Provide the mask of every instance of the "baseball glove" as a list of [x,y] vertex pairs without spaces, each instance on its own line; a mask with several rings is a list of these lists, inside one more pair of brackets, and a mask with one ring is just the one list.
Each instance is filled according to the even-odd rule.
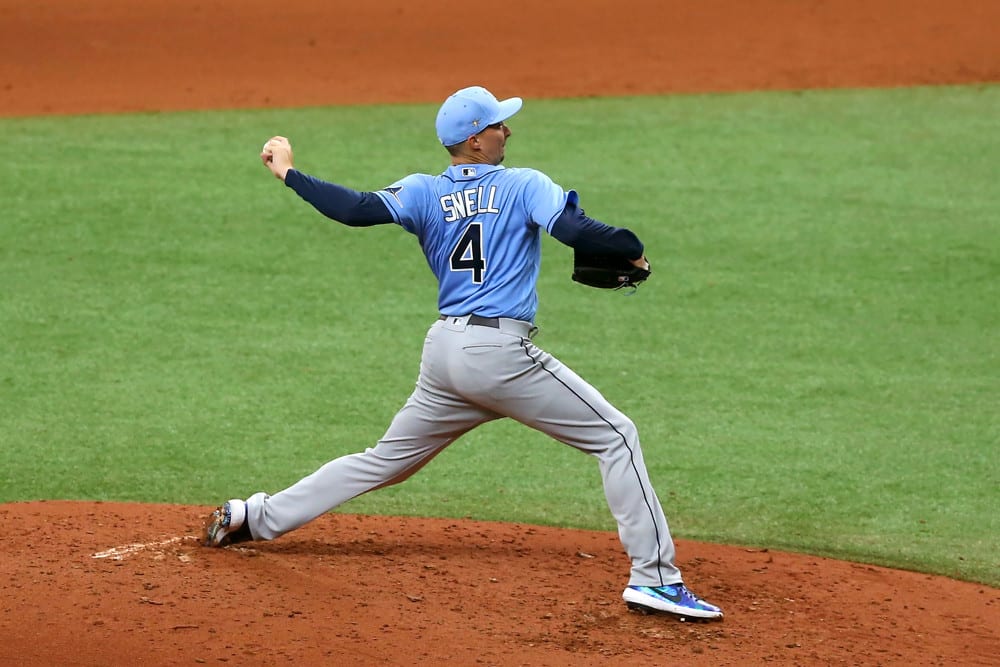
[[635,288],[650,276],[651,270],[637,267],[622,255],[593,254],[581,252],[575,250],[572,280],[591,287],[606,289],[619,289],[625,287]]

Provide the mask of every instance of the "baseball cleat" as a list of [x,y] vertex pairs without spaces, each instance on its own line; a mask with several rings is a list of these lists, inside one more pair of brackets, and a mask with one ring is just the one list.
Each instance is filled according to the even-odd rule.
[[722,619],[723,613],[720,608],[697,597],[681,583],[656,587],[638,586],[630,585],[625,589],[622,596],[629,608],[645,613],[662,613],[669,614],[684,620],[707,620]]
[[214,510],[205,522],[202,537],[202,545],[209,547],[222,547],[232,543],[248,541],[253,539],[246,522],[246,506],[244,501],[237,499],[233,499]]

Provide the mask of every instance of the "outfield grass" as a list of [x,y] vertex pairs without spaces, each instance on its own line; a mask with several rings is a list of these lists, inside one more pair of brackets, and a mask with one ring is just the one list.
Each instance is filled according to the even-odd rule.
[[[582,373],[638,423],[648,464],[677,537],[788,549],[933,572],[1000,585],[1000,139],[1000,86],[528,102],[512,123],[508,165],[540,167],[562,185],[579,189],[588,215],[634,228],[646,242],[655,277],[635,296],[594,292],[569,281],[571,251],[546,238],[537,342]],[[64,498],[207,504],[258,490],[277,491],[331,458],[373,444],[412,388],[425,329],[436,315],[434,282],[413,237],[393,226],[354,231],[323,219],[267,173],[255,157],[262,142],[276,132],[292,138],[300,169],[362,189],[376,189],[411,171],[439,172],[447,162],[433,135],[434,106],[401,106],[2,120],[0,259],[0,501]],[[481,518],[612,530],[594,461],[515,424],[494,422],[468,435],[408,483],[352,501],[342,511]]]

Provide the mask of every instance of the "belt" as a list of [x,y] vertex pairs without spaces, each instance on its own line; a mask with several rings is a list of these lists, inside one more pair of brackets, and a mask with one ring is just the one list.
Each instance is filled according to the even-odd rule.
[[508,318],[488,318],[473,314],[466,316],[456,316],[440,315],[439,320],[446,321],[450,319],[455,320],[454,324],[459,324],[461,320],[465,320],[466,324],[471,325],[483,326],[497,329],[504,333],[516,335],[527,338],[533,338],[539,330],[529,322]]
[[[484,326],[499,329],[501,328],[499,318],[487,318],[472,314],[468,316],[468,324],[473,325]],[[449,316],[445,315],[440,315],[439,320],[447,320]]]

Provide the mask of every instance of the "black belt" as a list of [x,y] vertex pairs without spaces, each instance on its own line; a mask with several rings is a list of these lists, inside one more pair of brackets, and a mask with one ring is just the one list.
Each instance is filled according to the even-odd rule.
[[[468,316],[467,324],[473,325],[484,326],[499,329],[500,327],[499,318],[489,318],[483,317],[473,314],[473,315]],[[447,320],[449,316],[445,315],[440,315],[439,320]]]

